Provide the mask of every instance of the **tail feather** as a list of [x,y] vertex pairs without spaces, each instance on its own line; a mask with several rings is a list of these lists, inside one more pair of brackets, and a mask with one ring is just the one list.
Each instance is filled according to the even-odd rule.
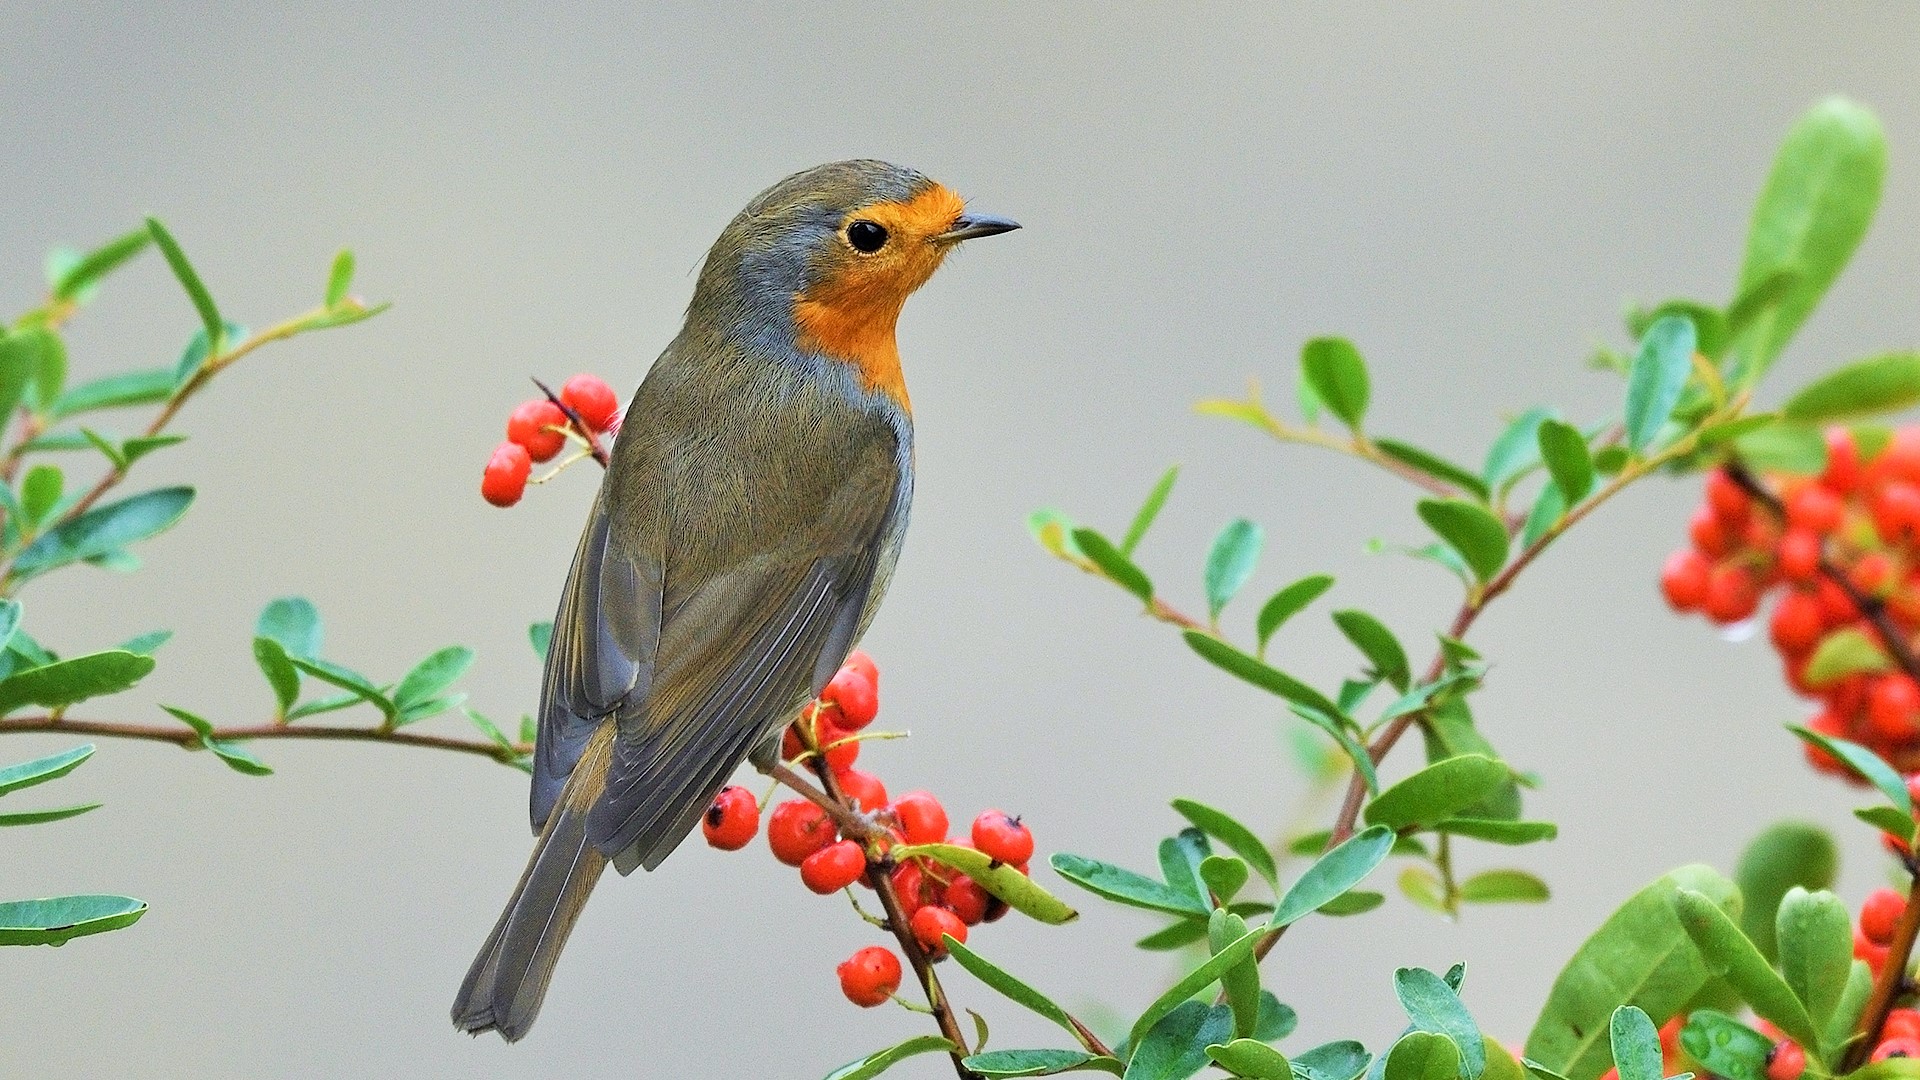
[[587,838],[587,813],[602,788],[613,725],[609,723],[590,743],[539,838],[528,865],[502,915],[467,974],[450,1014],[456,1027],[473,1034],[494,1030],[511,1043],[525,1036],[537,1016],[563,946],[608,861]]

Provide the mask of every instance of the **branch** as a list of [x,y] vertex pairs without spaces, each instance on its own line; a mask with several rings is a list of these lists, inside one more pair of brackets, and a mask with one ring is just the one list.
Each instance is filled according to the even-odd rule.
[[[531,744],[515,744],[508,748],[491,741],[344,725],[299,725],[274,723],[250,726],[215,727],[207,738],[223,741],[244,741],[260,739],[300,739],[379,742],[476,754],[509,764],[533,751]],[[48,714],[0,719],[0,734],[21,733],[56,733],[132,739],[170,743],[186,749],[200,749],[202,737],[192,728],[78,719]]]
[[1875,980],[1871,994],[1862,1012],[1860,1032],[1865,1037],[1856,1041],[1848,1048],[1843,1064],[1845,1071],[1858,1068],[1878,1044],[1883,1028],[1897,996],[1904,989],[1909,960],[1920,931],[1920,877],[1910,854],[1903,862],[1909,875],[1909,888],[1906,902],[1888,946],[1888,954]]

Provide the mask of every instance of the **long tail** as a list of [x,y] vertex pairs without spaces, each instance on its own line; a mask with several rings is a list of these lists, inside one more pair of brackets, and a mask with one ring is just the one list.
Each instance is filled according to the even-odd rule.
[[541,1006],[561,950],[608,861],[587,839],[588,812],[604,787],[615,725],[609,721],[591,738],[539,836],[528,865],[502,915],[467,974],[450,1014],[457,1028],[476,1035],[493,1029],[509,1042],[520,1040],[530,1029]]

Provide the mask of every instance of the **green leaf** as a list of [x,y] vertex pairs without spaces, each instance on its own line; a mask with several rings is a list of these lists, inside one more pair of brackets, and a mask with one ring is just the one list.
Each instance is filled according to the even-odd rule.
[[[1222,993],[1232,1013],[1232,1036],[1242,1038],[1255,1037],[1258,1018],[1263,1001],[1257,962],[1250,954],[1245,960],[1220,974]],[[1223,908],[1214,910],[1209,920],[1208,937],[1210,949],[1217,953],[1249,934],[1248,925],[1243,917]],[[1245,866],[1235,861],[1241,868],[1241,877],[1244,882]]]
[[1373,825],[1353,835],[1339,845],[1321,855],[1294,883],[1282,897],[1269,924],[1275,928],[1288,925],[1317,910],[1360,883],[1391,853],[1396,839],[1393,830],[1383,826]]
[[60,500],[64,482],[63,472],[57,466],[37,465],[29,470],[22,482],[20,503],[29,525],[37,528]]
[[1339,718],[1344,715],[1336,704],[1311,687],[1220,640],[1198,630],[1186,630],[1183,636],[1191,648],[1203,658],[1240,679],[1285,699],[1325,713],[1328,717]]
[[1770,313],[1788,297],[1799,282],[1800,275],[1796,268],[1783,268],[1742,287],[1733,302],[1727,306],[1725,317],[1725,333],[1728,342],[1740,339],[1760,316]]
[[9,416],[20,403],[28,387],[44,362],[42,357],[51,352],[64,352],[60,342],[50,331],[35,328],[20,330],[10,335],[0,334],[0,416]]
[[1881,757],[1862,745],[1845,740],[1829,737],[1799,726],[1788,725],[1788,729],[1805,741],[1825,750],[1855,775],[1873,785],[1886,797],[1896,810],[1911,815],[1913,811],[1912,800],[1902,776]]
[[1367,805],[1364,815],[1368,823],[1396,829],[1431,826],[1454,817],[1458,812],[1482,800],[1511,775],[1504,764],[1481,755],[1461,755],[1436,762],[1390,787]]
[[[200,371],[214,354],[206,329],[202,328],[194,333],[170,373],[171,391],[182,387]],[[227,343],[242,341],[247,337],[246,327],[228,321],[224,326],[223,341]]]
[[[1815,1031],[1828,1031],[1846,988],[1852,962],[1852,923],[1847,907],[1831,891],[1812,892],[1796,887],[1789,890],[1779,907],[1776,928],[1780,972],[1788,987],[1805,1007]],[[1815,1048],[1824,1059],[1835,1047],[1823,1043]]]
[[1455,914],[1444,884],[1436,874],[1425,866],[1416,864],[1404,867],[1396,882],[1404,896],[1418,906],[1438,914],[1450,916]]
[[1523,524],[1519,539],[1522,548],[1531,548],[1565,515],[1566,507],[1563,494],[1556,485],[1548,484],[1541,488]]
[[120,456],[129,465],[155,451],[186,441],[187,436],[178,434],[165,434],[149,436],[135,436],[124,441],[119,448]]
[[1769,960],[1777,956],[1776,914],[1781,901],[1790,888],[1797,886],[1812,890],[1826,889],[1835,882],[1839,863],[1838,847],[1829,833],[1818,825],[1799,821],[1781,821],[1765,829],[1746,846],[1736,866],[1735,879],[1745,902],[1740,914],[1741,929]]
[[1097,1056],[1082,1051],[1043,1049],[1021,1049],[985,1052],[967,1057],[962,1064],[973,1073],[988,1078],[1046,1076],[1075,1071],[1104,1071],[1121,1076],[1121,1066],[1117,1059]]
[[474,657],[472,650],[462,646],[450,646],[439,650],[424,659],[404,676],[393,694],[393,700],[398,709],[405,713],[442,694],[470,667]]
[[53,296],[59,300],[82,301],[82,292],[90,292],[89,287],[143,251],[153,238],[145,228],[129,232],[113,239],[74,261],[50,282]]
[[1206,1047],[1206,1053],[1215,1063],[1235,1076],[1257,1080],[1295,1080],[1290,1063],[1283,1054],[1262,1042],[1253,1039],[1241,1038],[1226,1044],[1214,1044]]
[[1370,393],[1369,379],[1364,361],[1352,343],[1343,338],[1325,337],[1310,340],[1303,346],[1301,358],[1302,377],[1318,400],[1349,427],[1358,430],[1368,406]]
[[300,687],[300,677],[285,648],[279,641],[269,637],[256,637],[253,641],[253,654],[258,666],[274,693],[279,716],[284,717],[298,699]]
[[1251,1037],[1264,1042],[1278,1041],[1291,1034],[1298,1025],[1298,1017],[1294,1010],[1279,1001],[1271,992],[1262,990],[1259,995],[1259,1014]]
[[1867,108],[1837,96],[1817,104],[1795,124],[1782,146],[1754,210],[1738,286],[1742,293],[1786,269],[1795,272],[1794,280],[1776,305],[1753,318],[1751,329],[1737,344],[1741,385],[1751,385],[1770,365],[1844,267],[1867,230],[1879,201],[1886,160],[1886,146],[1879,122]]
[[1076,912],[1013,866],[995,861],[973,848],[941,843],[902,846],[892,849],[896,860],[917,856],[927,858],[965,874],[983,889],[1015,910],[1048,925],[1061,925],[1078,917]]
[[145,902],[129,897],[113,895],[85,894],[41,899],[0,902],[0,945],[60,945],[74,938],[124,928],[138,921],[148,908]]
[[1288,702],[1289,710],[1319,729],[1335,741],[1360,775],[1369,794],[1378,793],[1378,780],[1375,765],[1368,749],[1355,735],[1352,726],[1328,713],[1293,702]]
[[130,688],[151,672],[155,664],[154,658],[122,650],[110,650],[63,660],[17,672],[0,682],[0,714],[10,713],[30,703],[57,709],[93,697],[121,692]]
[[1556,418],[1556,412],[1543,407],[1536,407],[1516,417],[1491,445],[1482,473],[1490,489],[1502,489],[1539,463],[1538,427],[1546,420]]
[[1873,987],[1873,974],[1864,961],[1856,960],[1850,966],[1846,986],[1827,1028],[1823,1033],[1824,1045],[1835,1048],[1835,1053],[1828,1056],[1831,1061],[1847,1043],[1858,1024]]
[[1390,630],[1374,616],[1357,608],[1333,612],[1332,618],[1341,631],[1372,664],[1370,676],[1384,679],[1398,690],[1407,691],[1411,678],[1411,667],[1404,649]]
[[1277,887],[1277,867],[1271,854],[1265,845],[1251,829],[1223,812],[1193,800],[1177,798],[1172,803],[1173,809],[1206,834],[1219,840],[1254,869],[1271,885]]
[[290,656],[290,660],[300,671],[347,691],[377,708],[389,724],[398,720],[398,708],[381,690],[359,673],[324,660]]
[[1757,1014],[1773,1023],[1805,1048],[1818,1046],[1818,1037],[1805,1006],[1721,907],[1705,895],[1683,887],[1677,891],[1672,901],[1682,926],[1712,973],[1725,979]]
[[1147,951],[1170,951],[1182,948],[1205,939],[1207,935],[1207,924],[1199,918],[1191,916],[1168,925],[1135,942],[1135,947]]
[[19,629],[21,616],[21,605],[17,600],[7,599],[0,599],[0,650],[12,644]]
[[58,808],[12,813],[0,813],[0,827],[34,825],[47,823],[74,817],[100,807],[103,803],[89,803]]
[[1183,1002],[1163,1018],[1141,1039],[1129,1041],[1130,1051],[1124,1073],[1125,1080],[1185,1080],[1207,1067],[1210,1061],[1205,1051],[1206,1046],[1222,1043],[1232,1037],[1230,1010],[1224,1005],[1209,1006],[1198,1000]]
[[118,446],[101,435],[83,426],[80,431],[92,446],[108,459],[109,463],[117,470],[125,470],[127,463]]
[[[1142,1038],[1164,1019],[1168,1018],[1181,1004],[1204,988],[1219,980],[1222,974],[1250,958],[1262,931],[1250,931],[1221,948],[1215,949],[1214,954],[1177,982],[1144,1011],[1131,1028],[1128,1040],[1130,1046],[1135,1047],[1134,1056],[1140,1054]],[[1231,1011],[1222,1007],[1226,1022],[1224,1034],[1231,1031]],[[1221,1040],[1217,1037],[1208,1041],[1216,1042]]]
[[1054,854],[1049,861],[1054,870],[1068,880],[1096,894],[1119,903],[1180,915],[1206,917],[1210,909],[1188,894],[1177,891],[1162,882],[1110,864],[1063,852]]
[[1119,548],[1121,553],[1130,557],[1148,531],[1163,507],[1173,488],[1179,472],[1179,465],[1167,469],[1157,482],[1136,514]]
[[531,623],[528,630],[530,643],[537,657],[544,662],[548,652],[553,630],[553,625],[552,621]]
[[1468,1080],[1477,1080],[1486,1069],[1486,1052],[1479,1028],[1460,1000],[1456,990],[1431,971],[1418,967],[1397,969],[1395,973],[1396,994],[1416,1029],[1445,1036],[1453,1043],[1459,1054],[1461,1074]]
[[1520,845],[1557,838],[1557,824],[1543,821],[1517,821],[1454,817],[1437,823],[1434,827],[1437,832],[1508,845]]
[[1459,1049],[1453,1041],[1444,1035],[1414,1030],[1402,1036],[1387,1053],[1382,1075],[1385,1080],[1454,1080],[1461,1075],[1461,1057]]
[[1664,1080],[1664,1063],[1659,1034],[1651,1020],[1643,1010],[1631,1005],[1622,1005],[1612,1015],[1609,1028],[1612,1053],[1620,1080]]
[[1711,1074],[1731,1080],[1765,1080],[1767,1062],[1773,1050],[1774,1041],[1724,1013],[1709,1009],[1696,1009],[1690,1013],[1679,1037],[1681,1048]]
[[1202,862],[1199,868],[1199,877],[1210,895],[1217,898],[1221,904],[1229,903],[1245,884],[1250,875],[1249,867],[1243,860],[1229,856],[1209,855]]
[[1642,453],[1650,446],[1670,417],[1692,370],[1692,358],[1698,346],[1694,324],[1683,316],[1666,316],[1656,321],[1642,337],[1640,347],[1629,373],[1625,413],[1627,444],[1634,453]]
[[1560,492],[1566,506],[1576,506],[1591,490],[1595,474],[1589,450],[1584,436],[1573,426],[1557,420],[1544,420],[1538,430],[1540,452],[1555,486]]
[[825,1080],[867,1080],[880,1075],[893,1065],[912,1056],[929,1053],[947,1053],[954,1050],[954,1044],[943,1037],[922,1034],[843,1066],[826,1075]]
[[1411,468],[1455,486],[1482,501],[1489,500],[1491,493],[1486,483],[1470,471],[1420,448],[1398,440],[1381,437],[1372,440],[1374,446],[1389,457]]
[[490,740],[503,749],[510,750],[517,749],[497,724],[485,716],[469,708],[460,709],[477,730]]
[[256,622],[256,636],[269,638],[279,642],[289,656],[312,660],[318,657],[323,640],[322,625],[316,607],[304,597],[293,596],[276,599],[267,605]]
[[1842,422],[1905,409],[1920,402],[1920,353],[1902,352],[1881,355],[1852,363],[1822,375],[1790,398],[1780,411],[1786,420],[1807,423]]
[[1516,869],[1495,869],[1474,874],[1459,884],[1459,898],[1467,903],[1544,902],[1551,898],[1548,886],[1538,877],[1525,871]]
[[1063,1008],[1041,993],[983,957],[964,944],[948,936],[945,940],[949,952],[959,964],[982,982],[1007,998],[1065,1029],[1079,1039],[1082,1035]]
[[1883,672],[1891,669],[1892,662],[1880,643],[1861,629],[1849,626],[1837,629],[1823,637],[1808,663],[1805,674],[1809,686],[1824,688],[1853,674]]
[[95,749],[94,744],[83,744],[69,750],[5,767],[0,767],[0,796],[67,775],[92,755]]
[[200,317],[210,340],[216,346],[213,351],[218,353],[224,325],[214,301],[178,243],[168,231],[157,219],[150,217],[146,219],[148,229],[174,274],[188,295]]
[[1481,582],[1486,582],[1499,572],[1507,558],[1509,538],[1502,522],[1482,507],[1462,500],[1422,500],[1416,508],[1422,520],[1454,550],[1459,553]]
[[55,401],[50,411],[50,418],[57,421],[82,413],[103,409],[151,404],[163,401],[170,397],[173,389],[173,373],[167,369],[146,369],[111,375],[75,386],[61,394]]
[[1733,440],[1736,452],[1743,462],[1756,471],[1788,473],[1794,475],[1817,475],[1825,469],[1827,461],[1827,448],[1822,432],[1815,426],[1781,422],[1740,435]]
[[1318,574],[1305,577],[1276,592],[1263,606],[1257,618],[1257,629],[1260,655],[1264,655],[1267,642],[1285,622],[1332,587],[1334,580],[1330,575]]
[[1631,312],[1627,320],[1627,329],[1636,341],[1658,320],[1669,315],[1683,317],[1694,324],[1698,337],[1698,351],[1711,359],[1719,359],[1727,342],[1727,319],[1720,310],[1710,305],[1688,299],[1670,299],[1649,310],[1642,309]]
[[1526,1043],[1527,1057],[1571,1080],[1594,1080],[1611,1064],[1609,1047],[1603,1042],[1614,1007],[1633,1003],[1662,1020],[1679,1012],[1714,975],[1681,925],[1672,900],[1682,886],[1710,895],[1721,907],[1737,913],[1741,899],[1734,885],[1707,866],[1685,866],[1665,875],[1631,897],[1577,951],[1558,976]]
[[240,742],[215,738],[213,724],[193,712],[173,706],[161,704],[161,708],[193,729],[199,737],[202,747],[212,752],[231,768],[246,775],[260,776],[269,775],[274,771]]
[[1116,548],[1102,535],[1092,528],[1075,528],[1071,534],[1077,546],[1087,559],[1106,576],[1146,604],[1150,604],[1153,597],[1153,587],[1147,575],[1125,555]]
[[1216,621],[1224,608],[1245,584],[1255,568],[1263,542],[1263,532],[1260,526],[1244,517],[1229,522],[1216,537],[1211,547],[1205,564],[1204,579],[1210,618]]
[[1043,548],[1056,557],[1077,562],[1083,558],[1071,535],[1071,530],[1075,527],[1071,519],[1059,511],[1047,507],[1029,514],[1027,522],[1030,533]]
[[1349,1039],[1320,1045],[1295,1055],[1291,1062],[1296,1076],[1301,1080],[1356,1080],[1366,1072],[1372,1058],[1360,1043]]
[[1328,916],[1343,917],[1361,914],[1374,910],[1385,903],[1385,895],[1374,891],[1354,889],[1320,907],[1320,913]]
[[286,712],[285,719],[289,722],[350,707],[366,700],[358,693],[343,693],[309,701],[294,707]]
[[90,510],[42,534],[24,549],[15,561],[12,572],[15,579],[24,580],[75,562],[110,555],[136,542],[149,538],[173,526],[185,513],[195,494],[191,487],[171,487],[150,491]]
[[1916,830],[1916,822],[1911,815],[1901,813],[1890,806],[1876,805],[1870,807],[1860,808],[1853,811],[1855,817],[1864,822],[1892,835],[1904,843],[1912,843]]
[[331,266],[324,296],[324,306],[331,308],[341,303],[349,293],[355,269],[355,258],[351,250],[342,249],[336,256]]
[[138,635],[119,646],[121,650],[147,656],[151,656],[174,635],[171,630],[157,630]]

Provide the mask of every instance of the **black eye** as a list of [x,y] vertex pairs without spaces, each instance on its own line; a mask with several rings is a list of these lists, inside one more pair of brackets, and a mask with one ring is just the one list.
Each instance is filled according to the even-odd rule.
[[888,231],[877,223],[866,220],[856,220],[846,227],[846,236],[848,241],[858,252],[871,253],[878,251],[888,240]]

